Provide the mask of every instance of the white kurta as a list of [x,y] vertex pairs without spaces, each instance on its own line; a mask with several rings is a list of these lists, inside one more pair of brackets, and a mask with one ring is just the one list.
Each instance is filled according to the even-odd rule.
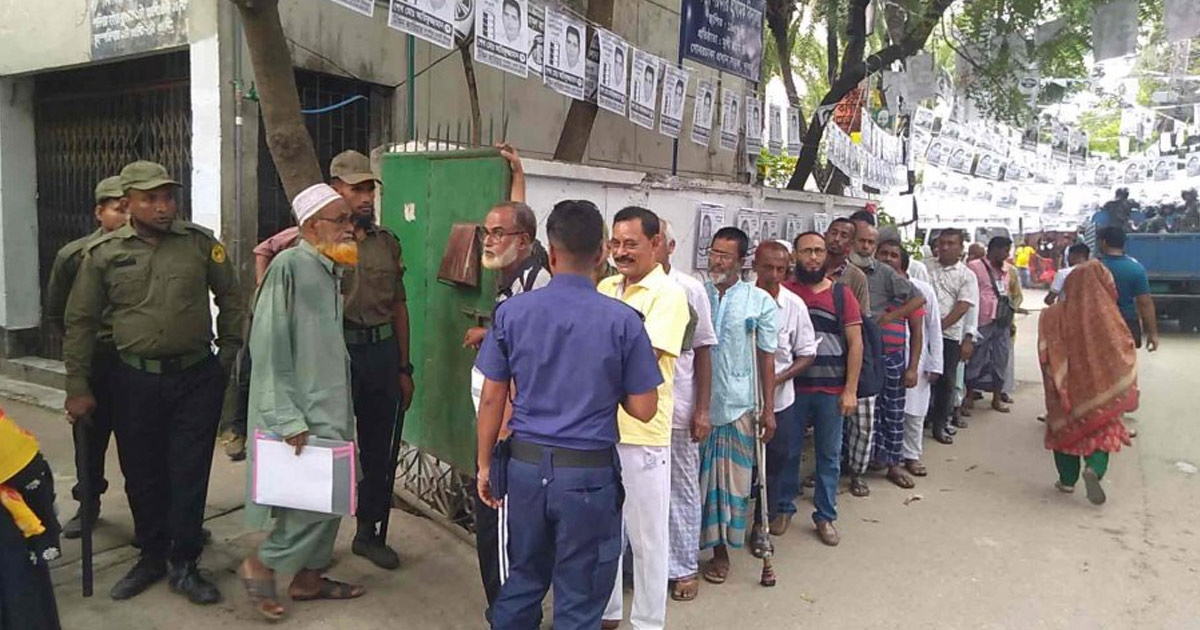
[[905,401],[905,414],[924,418],[927,413],[930,401],[931,387],[930,374],[941,374],[943,370],[943,341],[940,321],[942,317],[934,289],[928,282],[911,278],[912,284],[920,290],[925,299],[924,336],[925,345],[919,363],[918,382],[916,386],[907,389]]

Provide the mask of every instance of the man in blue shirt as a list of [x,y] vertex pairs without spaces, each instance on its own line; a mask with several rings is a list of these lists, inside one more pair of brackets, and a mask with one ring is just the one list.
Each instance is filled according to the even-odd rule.
[[[555,587],[553,627],[562,630],[592,630],[599,627],[621,552],[621,474],[615,447],[618,441],[617,405],[643,423],[656,415],[657,388],[663,381],[650,340],[636,310],[596,292],[591,275],[603,256],[603,219],[594,204],[586,201],[564,201],[557,204],[547,220],[552,280],[544,289],[514,296],[497,309],[491,328],[483,342],[475,365],[485,376],[478,415],[478,492],[483,502],[501,510],[508,575],[492,608],[492,629],[526,630],[537,627],[542,601],[552,582]],[[511,382],[518,385],[508,426],[512,437],[496,445]]]
[[1100,260],[1112,274],[1118,293],[1117,303],[1123,318],[1131,330],[1137,349],[1142,346],[1143,330],[1145,334],[1147,349],[1152,352],[1157,350],[1159,341],[1154,303],[1150,291],[1147,273],[1141,264],[1124,253],[1126,238],[1125,232],[1117,226],[1108,226],[1099,230],[1097,234],[1102,255]]

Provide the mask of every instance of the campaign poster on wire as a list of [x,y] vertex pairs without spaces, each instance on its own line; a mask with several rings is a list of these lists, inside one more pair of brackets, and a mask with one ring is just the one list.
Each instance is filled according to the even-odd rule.
[[768,139],[768,146],[769,152],[773,155],[780,155],[783,146],[782,131],[782,108],[777,105],[769,105],[768,128],[769,132]]
[[758,155],[762,149],[763,119],[762,101],[758,98],[757,94],[747,94],[745,98],[746,132],[746,149],[748,154]]
[[583,44],[586,31],[584,22],[570,15],[547,7],[546,12],[546,29],[547,53],[544,68],[544,81],[547,86],[559,93],[577,100],[585,100],[585,61]]
[[455,1],[450,0],[390,0],[388,24],[393,29],[409,34],[445,49],[452,49],[454,44]]
[[600,72],[597,98],[599,107],[622,116],[627,116],[627,70],[628,44],[613,32],[599,29],[598,34],[600,53]]
[[545,52],[545,9],[536,5],[529,5],[527,16],[529,47],[527,62],[528,73],[539,78],[543,78],[543,71]]
[[659,132],[671,138],[678,138],[681,130],[685,106],[689,74],[687,70],[663,63],[663,95],[660,117]]
[[697,205],[696,216],[696,237],[694,245],[694,267],[699,270],[705,270],[709,268],[709,259],[713,237],[718,230],[725,226],[725,205],[702,202]]
[[654,130],[660,62],[659,57],[633,47],[633,69],[630,85],[631,96],[629,106],[629,118],[634,124],[650,130]]
[[691,132],[692,142],[702,146],[709,146],[711,141],[711,133],[714,109],[716,102],[716,92],[714,82],[711,78],[698,80],[693,113],[693,122]]
[[801,124],[800,113],[799,108],[787,107],[787,151],[790,156],[798,156],[802,147],[801,133],[802,129]]
[[731,151],[736,150],[741,125],[739,99],[738,93],[730,89],[722,88],[722,105],[720,139],[720,147]]
[[526,0],[478,0],[475,17],[474,59],[481,63],[524,78],[528,75],[527,57],[529,49],[527,7]]

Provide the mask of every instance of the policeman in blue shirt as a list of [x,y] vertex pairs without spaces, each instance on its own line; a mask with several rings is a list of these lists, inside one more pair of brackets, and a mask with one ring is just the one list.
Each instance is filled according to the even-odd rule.
[[[556,205],[547,221],[552,279],[546,288],[512,297],[497,309],[492,326],[480,349],[476,366],[485,376],[478,415],[478,492],[483,502],[501,509],[502,537],[507,539],[507,577],[491,610],[493,630],[534,630],[540,618],[541,602],[552,583],[555,587],[553,626],[557,630],[594,630],[599,627],[621,552],[622,485],[615,445],[618,441],[617,404],[643,423],[655,416],[658,385],[663,382],[649,339],[637,311],[596,291],[591,274],[603,257],[603,220],[595,205],[587,201],[563,201]],[[496,444],[511,382],[516,388],[509,425],[511,438]]]

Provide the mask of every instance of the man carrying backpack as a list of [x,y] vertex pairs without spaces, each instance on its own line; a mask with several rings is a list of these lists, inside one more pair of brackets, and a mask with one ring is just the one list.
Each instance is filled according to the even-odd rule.
[[[850,492],[857,497],[869,496],[870,491],[864,477],[874,452],[879,454],[874,459],[888,467],[888,478],[900,487],[911,488],[913,483],[900,466],[904,424],[903,409],[904,383],[911,382],[915,384],[919,359],[919,346],[906,361],[903,338],[889,347],[883,342],[884,332],[890,324],[911,319],[924,303],[924,299],[907,280],[890,267],[875,260],[874,256],[877,238],[874,215],[867,211],[860,211],[850,217],[855,225],[855,241],[849,261],[866,275],[870,303],[863,329],[864,345],[863,378],[858,389],[859,400],[855,413],[847,418],[845,454],[850,470]],[[884,414],[878,419],[880,444],[875,444],[876,406]],[[883,369],[883,378],[877,378],[880,365]],[[913,326],[920,327],[920,319]]]
[[[834,525],[842,445],[843,417],[853,414],[858,405],[857,394],[863,351],[862,322],[858,302],[848,288],[827,278],[825,269],[826,257],[825,237],[815,231],[798,235],[794,243],[795,270],[793,278],[783,284],[806,303],[818,343],[816,357],[810,367],[796,378],[796,397],[794,408],[799,424],[812,424],[816,459],[816,483],[813,518],[818,536],[825,545],[836,546],[841,539]],[[780,494],[778,505],[770,506],[776,511],[781,504],[790,504],[796,497]]]

